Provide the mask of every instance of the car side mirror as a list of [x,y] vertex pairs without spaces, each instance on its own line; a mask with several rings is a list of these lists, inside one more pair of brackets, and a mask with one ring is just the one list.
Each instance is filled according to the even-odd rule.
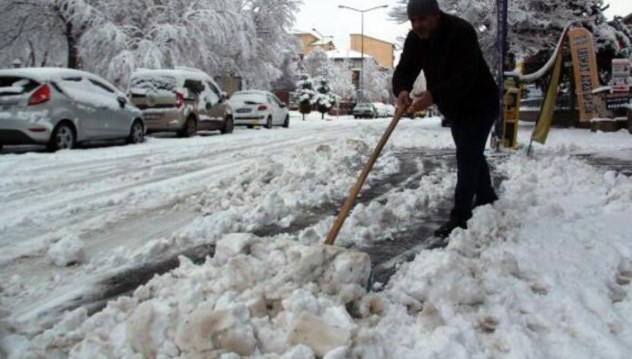
[[224,102],[228,99],[228,95],[227,93],[222,91],[221,94],[220,98],[220,102]]
[[125,108],[126,104],[127,104],[127,100],[126,98],[122,96],[118,96],[117,99],[119,104],[121,108]]
[[286,108],[287,106],[287,104],[285,103],[281,103],[280,106],[282,108]]

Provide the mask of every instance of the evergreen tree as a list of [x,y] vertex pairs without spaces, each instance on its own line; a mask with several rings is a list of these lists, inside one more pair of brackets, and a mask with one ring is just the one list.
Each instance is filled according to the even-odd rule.
[[329,84],[329,80],[322,76],[314,79],[316,95],[315,94],[314,102],[322,116],[322,119],[324,119],[324,115],[330,111],[334,106],[337,102],[337,96],[333,93],[331,88]]
[[297,90],[296,93],[297,99],[298,97],[300,111],[303,116],[303,120],[305,120],[305,115],[311,113],[313,104],[315,103],[316,93],[314,89],[314,83],[308,74],[304,73],[299,76],[300,78],[296,85]]

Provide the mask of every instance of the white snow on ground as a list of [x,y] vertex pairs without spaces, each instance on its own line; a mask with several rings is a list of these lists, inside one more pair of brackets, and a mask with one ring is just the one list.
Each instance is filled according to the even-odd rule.
[[[318,246],[334,217],[328,216],[297,234],[265,238],[235,232],[251,232],[267,225],[289,226],[303,213],[327,203],[342,200],[387,121],[311,120],[293,122],[291,130],[239,131],[233,136],[211,136],[184,140],[160,138],[143,145],[42,154],[5,155],[0,158],[0,169],[10,174],[0,179],[3,201],[12,204],[12,210],[2,210],[1,303],[9,312],[0,313],[0,331],[8,357],[132,357],[135,353],[149,357],[212,357],[237,358],[241,356],[297,358],[442,358],[517,357],[626,358],[632,356],[632,319],[629,284],[632,279],[632,235],[628,222],[632,215],[632,184],[629,177],[595,169],[569,155],[592,153],[632,160],[632,137],[624,131],[612,134],[592,133],[582,130],[552,130],[548,146],[537,146],[533,160],[518,153],[501,162],[498,169],[506,178],[499,203],[477,210],[468,230],[455,232],[447,250],[423,251],[412,262],[402,265],[381,292],[364,292],[369,258],[356,252]],[[454,188],[454,174],[444,167],[421,178],[418,190],[389,191],[379,200],[357,206],[341,233],[339,245],[352,246],[384,240],[404,226],[412,211],[432,211]],[[217,255],[200,266],[182,258],[180,267],[145,284],[130,296],[111,301],[103,311],[90,316],[84,308],[46,318],[56,305],[73,298],[70,294],[55,301],[43,293],[77,294],[119,267],[151,261],[152,257],[189,246],[218,241]],[[401,170],[392,151],[409,147],[443,148],[451,145],[449,131],[440,127],[437,120],[413,121],[403,121],[375,172],[377,178]],[[87,264],[60,268],[50,266],[45,257],[49,246],[70,233],[84,242]]]
[[388,305],[387,313],[372,331],[383,341],[382,350],[388,349],[391,358],[439,357],[461,358],[506,356],[524,358],[624,358],[630,356],[632,347],[632,301],[628,298],[632,259],[631,233],[628,222],[632,215],[632,182],[625,175],[615,178],[612,173],[602,174],[586,165],[563,156],[538,160],[515,156],[501,166],[508,178],[503,187],[503,197],[496,205],[478,209],[467,231],[456,231],[446,251],[423,252],[411,263],[401,268],[384,292]]
[[[270,352],[284,352],[306,340],[319,356],[345,344],[356,326],[343,305],[363,296],[370,269],[370,260],[366,254],[350,252],[335,247],[303,246],[284,240],[258,239],[247,235],[229,235],[219,242],[215,257],[199,267],[182,258],[180,267],[169,274],[155,279],[135,292],[132,298],[123,298],[111,303],[104,311],[88,319],[83,308],[70,313],[55,328],[35,338],[34,344],[50,355],[64,355],[71,345],[89,337],[85,345],[78,345],[69,355],[78,358],[107,356],[128,357],[140,352],[144,357],[192,355],[208,352],[207,357],[215,357],[209,352],[222,350],[243,355],[251,355],[262,350]],[[285,342],[289,335],[291,344]]]
[[73,236],[62,238],[62,239],[50,246],[47,255],[52,263],[58,266],[67,266],[73,264],[78,264],[82,262],[84,258],[84,242]]
[[[24,332],[38,332],[53,323],[65,304],[84,295],[97,283],[126,268],[139,266],[160,256],[174,255],[201,242],[212,243],[224,233],[253,230],[275,221],[286,226],[291,224],[294,216],[307,208],[319,206],[325,200],[343,200],[385,122],[350,121],[344,118],[329,122],[312,118],[305,122],[294,119],[290,129],[258,130],[239,130],[232,136],[200,136],[192,139],[150,138],[148,144],[59,152],[54,154],[36,153],[3,156],[0,165],[7,175],[0,178],[1,196],[5,205],[0,211],[0,244],[3,249],[0,255],[1,304],[12,309],[12,316]],[[85,243],[85,264],[75,268],[52,268],[46,255],[49,247],[71,233]],[[398,162],[387,151],[376,167],[373,180],[398,170]]]

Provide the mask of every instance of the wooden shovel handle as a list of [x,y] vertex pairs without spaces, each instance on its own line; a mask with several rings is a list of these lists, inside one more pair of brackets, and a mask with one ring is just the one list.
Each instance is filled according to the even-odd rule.
[[348,215],[355,203],[357,197],[369,174],[391,135],[394,131],[399,121],[403,115],[407,107],[399,107],[394,117],[386,131],[382,136],[377,146],[368,161],[346,200],[336,220],[332,226],[327,236],[325,243],[327,245],[333,245]]

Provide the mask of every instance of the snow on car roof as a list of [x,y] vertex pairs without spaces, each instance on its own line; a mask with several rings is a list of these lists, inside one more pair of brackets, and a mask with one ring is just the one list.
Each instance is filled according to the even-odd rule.
[[238,91],[233,94],[236,95],[246,95],[250,94],[265,95],[271,94],[270,92],[261,90],[246,90],[242,91]]
[[147,76],[171,76],[176,78],[180,80],[186,79],[207,80],[213,80],[211,76],[204,72],[200,70],[192,69],[179,68],[177,69],[140,69],[136,71],[132,74],[132,78],[136,77]]
[[59,80],[68,77],[83,77],[102,82],[112,89],[122,94],[119,89],[103,78],[95,74],[88,72],[74,69],[50,67],[38,67],[36,68],[30,68],[10,69],[0,70],[0,76],[13,76],[24,77],[40,81],[44,81]]
[[0,76],[21,76],[41,80],[50,80],[68,76],[86,76],[99,78],[98,76],[84,71],[66,68],[44,67],[40,67],[38,68],[30,68],[10,69],[0,70]]

